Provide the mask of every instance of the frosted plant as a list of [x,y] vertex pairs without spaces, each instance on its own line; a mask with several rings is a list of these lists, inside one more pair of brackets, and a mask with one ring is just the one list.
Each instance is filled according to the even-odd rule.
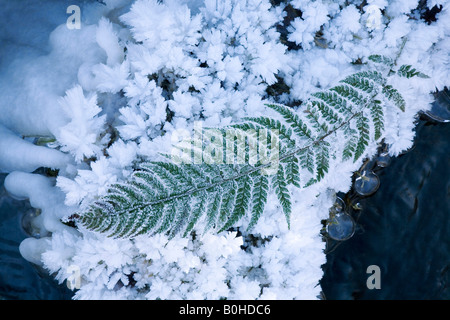
[[66,96],[60,99],[60,104],[70,121],[69,123],[62,127],[56,135],[57,140],[62,147],[62,151],[70,152],[74,157],[76,161],[81,161],[85,158],[95,157],[101,154],[102,146],[109,140],[107,135],[101,136],[98,134],[104,130],[106,119],[106,115],[98,116],[102,110],[97,104],[97,97],[94,93],[85,98],[82,87],[78,85],[66,92]]
[[[238,130],[236,134],[244,136],[225,148],[232,151],[233,160],[236,151],[244,161],[233,161],[223,164],[223,143],[219,143],[214,156],[211,152],[203,156],[203,163],[197,164],[192,162],[177,164],[166,162],[143,162],[127,182],[112,185],[105,196],[91,204],[88,210],[76,214],[71,217],[80,226],[115,237],[134,237],[141,234],[167,233],[172,237],[181,232],[186,237],[202,219],[205,230],[215,228],[220,232],[228,229],[245,216],[250,214],[249,228],[255,225],[264,210],[269,190],[275,191],[289,226],[291,211],[291,199],[288,186],[307,187],[321,180],[328,171],[330,158],[356,161],[363,156],[370,141],[378,141],[383,135],[385,109],[395,107],[405,112],[406,103],[400,93],[386,79],[395,74],[401,77],[427,76],[408,65],[402,65],[395,72],[395,62],[387,57],[372,55],[369,60],[387,67],[387,77],[378,71],[362,71],[347,77],[328,90],[317,92],[296,111],[283,105],[267,104],[268,108],[275,112],[276,117],[260,116],[246,118],[246,122],[231,125],[226,128]],[[260,156],[251,163],[250,147],[258,142],[259,152],[267,148],[268,139],[272,147],[279,144],[279,148],[271,148],[270,161]],[[336,139],[343,141],[344,148],[336,147]],[[200,152],[205,153],[205,147],[201,146],[193,153]],[[217,161],[209,161],[208,157],[215,157]],[[211,137],[207,136],[206,141],[211,143]],[[269,174],[267,169],[275,167]],[[266,133],[272,129],[271,135]]]

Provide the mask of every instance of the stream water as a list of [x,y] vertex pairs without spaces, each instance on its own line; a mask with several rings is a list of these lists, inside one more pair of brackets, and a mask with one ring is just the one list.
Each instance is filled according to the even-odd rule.
[[[363,210],[353,215],[357,223],[355,234],[351,239],[341,242],[329,241],[327,259],[321,284],[325,297],[330,300],[341,299],[450,299],[450,177],[450,124],[432,124],[422,121],[418,124],[415,145],[411,151],[399,157],[392,159],[391,165],[377,172],[381,182],[378,190],[374,195],[359,200]],[[374,264],[380,268],[380,289],[369,289],[365,283],[372,273],[367,273],[367,267]]]

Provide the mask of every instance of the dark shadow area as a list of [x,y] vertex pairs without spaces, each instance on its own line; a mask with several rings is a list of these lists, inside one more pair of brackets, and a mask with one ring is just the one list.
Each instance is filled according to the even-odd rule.
[[[450,225],[450,124],[431,124],[421,120],[416,129],[417,134],[414,147],[411,151],[399,157],[392,159],[390,166],[377,172],[381,182],[379,189],[374,195],[361,199],[362,210],[353,215],[357,223],[355,235],[349,240],[342,242],[329,242],[327,262],[324,266],[324,276],[321,282],[325,298],[329,300],[344,299],[372,299],[383,300],[406,299],[445,300],[450,299],[450,243],[449,239]],[[365,273],[369,265],[379,265],[381,272],[381,289],[367,289],[366,282],[371,273]]]

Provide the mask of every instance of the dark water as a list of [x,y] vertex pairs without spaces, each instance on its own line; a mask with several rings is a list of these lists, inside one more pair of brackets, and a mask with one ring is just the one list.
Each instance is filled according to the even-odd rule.
[[[392,160],[390,166],[377,172],[380,177],[381,184],[377,193],[360,201],[363,207],[362,211],[353,214],[358,223],[357,230],[352,238],[344,242],[329,242],[328,262],[324,267],[325,274],[321,283],[325,297],[330,300],[341,299],[446,299],[450,299],[450,156],[450,124],[429,125],[422,121],[418,124],[414,150]],[[368,265],[379,265],[381,275],[380,279],[381,289],[368,289],[365,282],[372,273],[366,273]]]
[[21,227],[21,221],[23,214],[32,209],[28,202],[14,200],[7,195],[3,185],[5,175],[0,175],[0,299],[41,300],[54,300],[69,299],[72,294],[65,285],[60,285],[44,271],[40,270],[21,257],[19,250],[19,246],[22,240],[29,237]]

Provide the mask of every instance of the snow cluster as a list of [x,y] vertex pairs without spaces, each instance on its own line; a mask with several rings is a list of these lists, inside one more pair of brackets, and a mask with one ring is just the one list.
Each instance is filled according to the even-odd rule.
[[[168,240],[163,234],[151,237],[143,235],[131,240],[115,240],[84,230],[76,230],[60,221],[107,192],[109,185],[127,178],[140,159],[156,160],[159,152],[170,153],[172,132],[182,129],[191,130],[194,121],[202,120],[207,127],[226,125],[243,117],[266,113],[264,103],[268,101],[294,104],[308,98],[311,93],[331,86],[350,73],[364,69],[369,55],[382,54],[398,60],[398,64],[410,64],[428,75],[429,79],[395,79],[395,84],[407,102],[406,113],[389,107],[384,138],[394,156],[411,147],[414,136],[414,122],[418,111],[428,109],[432,100],[431,92],[449,85],[450,19],[450,2],[443,0],[428,1],[426,6],[419,7],[419,1],[363,1],[293,0],[274,5],[268,0],[185,0],[104,0],[105,5],[93,2],[82,8],[84,19],[80,30],[70,30],[63,23],[50,34],[48,54],[26,55],[11,63],[7,73],[0,78],[2,97],[0,104],[0,171],[10,173],[4,185],[14,197],[30,199],[32,205],[42,210],[37,224],[50,235],[39,239],[28,238],[20,246],[21,254],[31,262],[42,265],[62,283],[71,277],[72,266],[78,267],[81,282],[74,299],[315,299],[320,293],[321,266],[326,260],[320,230],[338,191],[347,192],[350,187],[352,174],[362,163],[332,161],[328,175],[318,184],[302,190],[292,190],[293,210],[290,230],[286,225],[283,214],[274,196],[270,196],[264,214],[251,232],[227,232]],[[54,138],[54,142],[47,145],[36,145],[20,136],[44,136]],[[31,173],[39,167],[59,169],[58,177],[53,178]],[[422,16],[435,5],[441,8],[434,21],[426,22]],[[269,93],[283,86],[289,88],[276,95]],[[375,154],[376,145],[370,145],[366,156]]]

